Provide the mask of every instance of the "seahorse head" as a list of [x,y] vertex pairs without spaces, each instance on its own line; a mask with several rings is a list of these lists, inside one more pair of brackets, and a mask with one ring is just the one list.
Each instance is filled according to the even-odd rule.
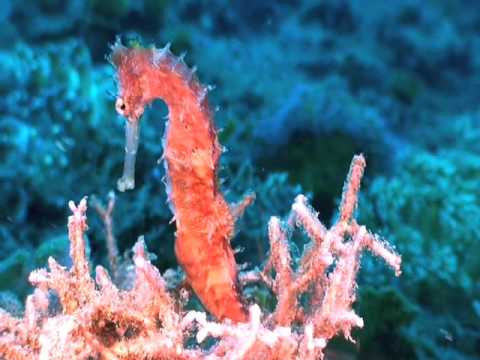
[[118,84],[118,93],[115,105],[117,113],[126,118],[125,135],[126,142],[125,147],[125,152],[124,169],[122,177],[117,181],[117,187],[119,191],[134,189],[135,185],[135,164],[137,152],[139,144],[139,120],[144,112],[144,108],[147,103],[146,96],[148,93],[145,88],[145,64],[147,60],[151,55],[149,50],[137,45],[137,46],[124,47],[118,37],[112,48],[112,52],[109,59],[115,68]]
[[144,112],[144,108],[147,102],[145,98],[144,79],[144,73],[143,64],[150,55],[149,50],[137,45],[133,47],[132,46],[126,47],[122,45],[121,41],[118,39],[112,47],[112,51],[110,59],[116,70],[118,85],[118,93],[115,106],[117,113],[127,118],[131,122],[138,121]]

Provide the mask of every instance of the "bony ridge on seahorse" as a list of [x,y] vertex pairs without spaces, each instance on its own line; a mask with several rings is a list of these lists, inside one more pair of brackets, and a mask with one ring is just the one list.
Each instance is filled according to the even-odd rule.
[[161,49],[143,47],[139,45],[124,47],[118,39],[112,48],[111,60],[116,69],[119,87],[115,110],[126,118],[126,139],[124,171],[117,184],[119,192],[134,188],[135,161],[139,140],[139,123],[145,107],[156,99],[162,99],[167,105],[169,112],[163,141],[168,201],[173,212],[176,225],[175,254],[187,277],[189,283],[207,310],[220,320],[246,321],[248,317],[238,289],[237,278],[237,268],[230,242],[234,232],[234,221],[255,198],[250,194],[240,203],[232,208],[228,205],[218,187],[217,168],[222,148],[219,143],[206,96],[209,88],[200,84],[194,73],[196,69],[189,69],[183,61],[183,57],[176,58],[169,50],[169,45]]

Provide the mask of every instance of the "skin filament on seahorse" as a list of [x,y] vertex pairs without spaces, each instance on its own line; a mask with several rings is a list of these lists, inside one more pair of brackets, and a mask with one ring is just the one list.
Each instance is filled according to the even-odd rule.
[[[136,47],[125,47],[118,40],[112,48],[111,59],[116,69],[119,86],[119,92],[116,102],[117,112],[126,118],[126,140],[124,172],[117,185],[120,192],[134,188],[134,170],[139,138],[139,122],[145,107],[156,99],[162,99],[167,105],[169,112],[163,143],[164,147],[164,163],[166,171],[168,201],[173,212],[176,225],[175,252],[178,261],[185,271],[189,283],[207,310],[220,320],[247,321],[248,317],[237,287],[237,268],[230,242],[233,235],[235,219],[240,210],[229,207],[218,187],[217,180],[217,167],[222,148],[219,143],[206,96],[209,88],[201,85],[194,74],[184,63],[182,59],[171,55],[168,45],[162,49]],[[252,199],[247,199],[246,204]]]

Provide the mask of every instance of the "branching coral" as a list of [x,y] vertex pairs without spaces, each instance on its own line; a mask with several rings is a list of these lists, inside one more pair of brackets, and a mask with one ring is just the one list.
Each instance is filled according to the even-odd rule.
[[[346,337],[350,338],[350,331],[353,326],[363,327],[363,320],[354,313],[351,307],[355,299],[355,276],[358,270],[361,252],[364,248],[381,257],[394,269],[396,274],[400,274],[400,257],[391,251],[381,240],[355,221],[353,214],[357,204],[357,198],[365,163],[362,155],[354,157],[344,191],[338,220],[329,230],[319,221],[315,212],[308,206],[307,199],[302,195],[297,196],[288,219],[284,225],[277,217],[272,217],[269,223],[269,233],[271,256],[259,277],[272,288],[277,297],[278,302],[274,313],[270,315],[269,321],[277,325],[289,326],[295,323],[309,324],[313,326],[315,336],[325,342],[338,333],[343,332]],[[287,235],[295,224],[305,230],[312,242],[304,252],[297,270],[293,272],[287,240]],[[304,293],[309,295],[308,307],[300,306],[299,296]],[[275,278],[268,276],[272,269],[275,274]],[[255,279],[254,273],[246,278]],[[333,264],[335,268],[331,271],[328,270]]]
[[[85,214],[87,207],[86,199],[82,199],[77,207],[71,201],[69,205],[73,213],[69,218],[70,255],[73,263],[69,270],[60,265],[52,258],[48,260],[50,271],[41,269],[31,273],[29,280],[36,288],[35,292],[27,298],[24,319],[15,319],[2,311],[0,323],[1,331],[0,354],[8,359],[86,359],[90,356],[105,359],[115,359],[119,358],[132,359],[147,358],[155,354],[162,354],[158,358],[173,358],[177,356],[175,344],[180,344],[184,338],[180,318],[175,309],[172,297],[167,293],[165,284],[157,269],[150,264],[146,254],[143,242],[139,241],[134,248],[134,263],[135,281],[130,291],[121,291],[114,285],[105,269],[99,265],[96,269],[96,277],[95,281],[90,277],[88,263],[85,254],[84,232],[87,227]],[[49,315],[53,293],[62,306],[53,317]]]
[[[142,239],[133,248],[133,269],[135,280],[131,288],[124,290],[116,287],[103,267],[97,265],[95,281],[90,277],[88,261],[85,254],[84,232],[87,228],[86,217],[87,201],[83,198],[77,206],[70,202],[72,214],[69,218],[70,255],[73,263],[70,269],[64,268],[51,257],[48,262],[50,270],[42,269],[32,272],[29,279],[36,289],[27,299],[23,319],[15,318],[2,310],[0,314],[0,355],[7,359],[276,359],[322,359],[325,346],[332,337],[340,333],[349,338],[352,326],[363,327],[363,321],[351,308],[355,295],[355,276],[358,269],[361,252],[365,247],[382,258],[399,274],[400,270],[400,257],[394,253],[380,240],[355,221],[353,215],[365,162],[363,156],[356,156],[353,161],[342,199],[339,219],[329,230],[320,222],[302,194],[296,198],[290,215],[285,223],[273,216],[269,222],[270,258],[262,271],[250,271],[240,275],[241,284],[262,281],[273,290],[278,300],[275,312],[264,315],[258,305],[252,304],[249,309],[249,321],[240,323],[208,321],[206,313],[184,310],[180,294],[168,291],[166,282],[149,260]],[[311,245],[305,251],[296,270],[293,267],[287,240],[289,231],[296,224],[303,228],[311,239]],[[218,339],[208,351],[198,345],[187,346],[189,337],[194,335],[200,345],[208,336]],[[301,294],[308,294],[307,304],[298,301]],[[58,299],[61,309],[56,306],[54,299]]]

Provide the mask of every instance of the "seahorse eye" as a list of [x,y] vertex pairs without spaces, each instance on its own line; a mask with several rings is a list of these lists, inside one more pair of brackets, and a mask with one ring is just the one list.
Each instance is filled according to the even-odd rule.
[[122,98],[117,98],[115,106],[117,113],[123,116],[125,116],[126,106]]

